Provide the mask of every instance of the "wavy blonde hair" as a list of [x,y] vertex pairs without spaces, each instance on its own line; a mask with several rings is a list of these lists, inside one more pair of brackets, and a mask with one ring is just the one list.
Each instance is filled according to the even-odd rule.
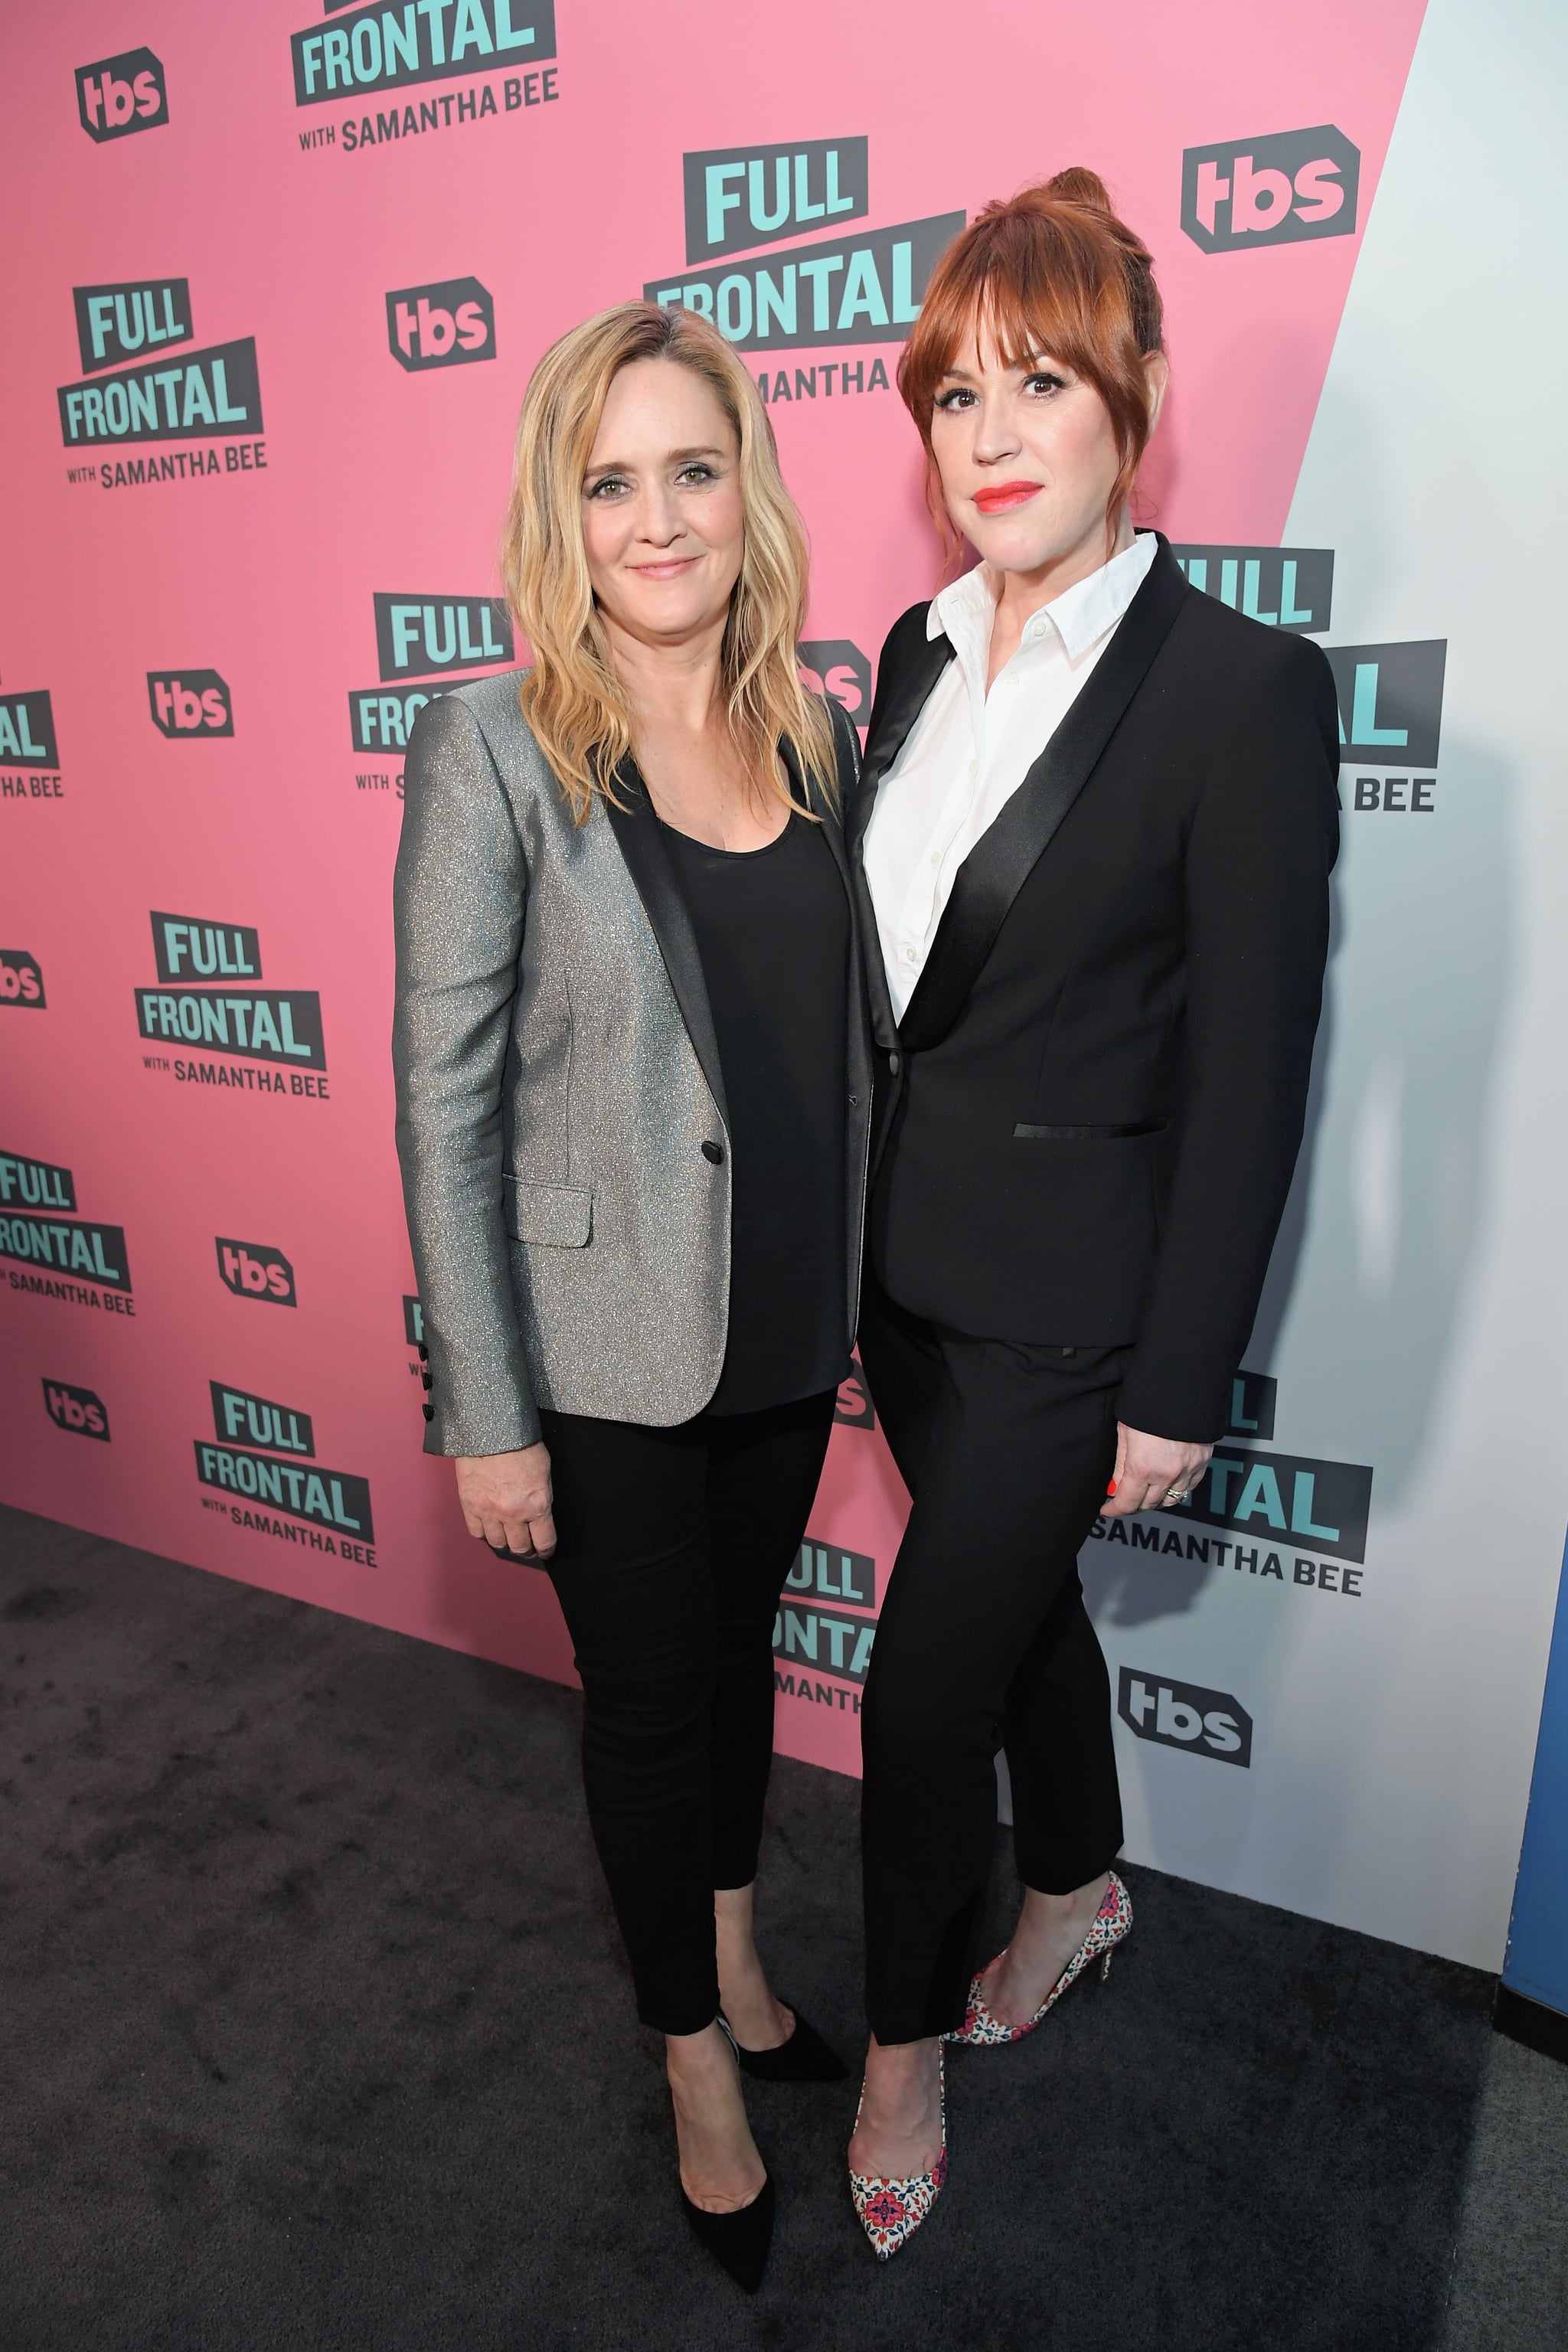
[[501,565],[509,604],[535,656],[519,688],[522,710],[581,824],[599,796],[614,802],[616,768],[632,748],[632,714],[591,587],[582,525],[583,488],[609,386],[621,369],[639,360],[664,359],[689,368],[712,389],[736,436],[745,545],[722,639],[721,677],[731,736],[746,772],[792,808],[799,807],[779,764],[783,740],[832,800],[837,778],[833,730],[826,708],[798,679],[795,648],[805,614],[808,555],[805,528],[782,478],[771,422],[749,373],[715,328],[692,311],[629,301],[605,310],[562,336],[542,357],[528,384],[520,417]]

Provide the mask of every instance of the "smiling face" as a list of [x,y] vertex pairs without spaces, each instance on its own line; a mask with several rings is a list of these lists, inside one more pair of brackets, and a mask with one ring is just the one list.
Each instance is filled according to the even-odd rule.
[[715,392],[692,368],[667,358],[634,361],[616,374],[606,396],[583,487],[582,520],[587,564],[595,600],[613,627],[648,646],[677,646],[722,625],[743,558],[745,523],[737,436]]
[[[970,334],[936,385],[930,440],[946,506],[954,526],[997,571],[1048,576],[1056,593],[1105,562],[1110,549],[1107,509],[1121,461],[1109,410],[1093,384],[1046,352],[1036,352],[1026,366],[1008,366],[989,339]],[[1152,407],[1156,410],[1164,383],[1164,360],[1155,353],[1147,360]],[[1131,528],[1124,515],[1110,518],[1117,545],[1130,541]]]

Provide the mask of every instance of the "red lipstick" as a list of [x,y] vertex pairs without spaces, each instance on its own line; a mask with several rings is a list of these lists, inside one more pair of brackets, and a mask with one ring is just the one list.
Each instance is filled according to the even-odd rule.
[[984,514],[996,514],[1023,505],[1044,487],[1038,482],[1021,479],[991,486],[975,493],[973,501]]

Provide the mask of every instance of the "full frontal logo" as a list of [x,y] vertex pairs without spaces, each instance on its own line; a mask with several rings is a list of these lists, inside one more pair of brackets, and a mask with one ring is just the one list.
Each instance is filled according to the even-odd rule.
[[234,1524],[283,1540],[375,1567],[370,1483],[359,1475],[326,1468],[317,1462],[313,1421],[308,1412],[214,1380],[209,1382],[215,1437],[195,1440],[196,1475],[205,1507],[226,1513]]
[[1172,551],[1191,585],[1250,618],[1292,633],[1315,634],[1330,627],[1334,557],[1331,550],[1174,544]]
[[150,711],[154,726],[168,739],[187,740],[205,736],[232,738],[235,732],[231,693],[225,680],[214,669],[187,667],[176,672],[147,673]]
[[[859,1689],[868,1673],[876,1631],[872,1617],[846,1612],[874,1612],[878,1600],[875,1559],[870,1557],[806,1537],[787,1576],[776,1615],[773,1643],[775,1693],[859,1713]],[[818,1674],[835,1678],[826,1684],[816,1680]]]
[[123,1228],[80,1220],[72,1172],[68,1168],[16,1153],[0,1152],[0,1257],[12,1261],[5,1275],[11,1288],[131,1317],[135,1314]]
[[1139,1738],[1215,1758],[1244,1769],[1249,1768],[1254,1721],[1232,1695],[1123,1666],[1119,1673],[1118,1714]]
[[[646,283],[644,297],[665,307],[684,306],[712,320],[730,342],[749,352],[902,342],[918,313],[932,266],[965,218],[959,211],[878,229],[852,230],[847,224],[869,215],[868,142],[863,138],[797,141],[689,153],[683,156],[687,268]],[[869,363],[821,362],[810,369],[764,370],[757,378],[764,397],[773,404],[809,397],[824,396],[889,388],[888,368],[879,355]],[[845,226],[823,241],[775,249],[801,232],[831,228],[837,220]],[[735,259],[742,247],[768,247],[759,258]]]
[[394,5],[349,6],[346,0],[325,0],[325,13],[338,21],[291,36],[296,105],[301,107],[397,94],[416,85],[501,73],[500,101],[490,79],[472,80],[467,89],[389,107],[299,133],[302,150],[339,144],[349,152],[548,103],[559,99],[558,69],[545,62],[556,57],[553,0],[394,0]]
[[64,446],[77,451],[149,443],[225,443],[223,447],[189,448],[169,455],[67,469],[71,481],[96,481],[107,488],[266,468],[262,408],[254,337],[196,349],[188,279],[170,278],[72,289],[80,361],[85,380],[60,387],[57,394]]
[[[405,1294],[402,1300],[405,1334],[406,1344],[412,1352],[408,1363],[409,1373],[419,1381],[426,1397],[433,1385],[433,1377],[428,1370],[428,1349],[425,1335],[422,1305],[416,1294]],[[433,1409],[426,1402],[425,1419],[434,1419]]]
[[107,1408],[93,1391],[47,1378],[42,1382],[45,1407],[51,1420],[64,1431],[110,1443],[110,1433]]
[[[0,798],[19,803],[27,800],[58,800],[64,797],[51,698],[49,692],[41,689],[13,693],[0,698]],[[6,774],[6,769],[23,770],[25,773]]]
[[1342,764],[1404,772],[1352,777],[1350,804],[1358,813],[1430,814],[1436,811],[1436,775],[1413,773],[1417,769],[1436,770],[1438,758],[1446,661],[1446,640],[1326,648],[1337,688]]
[[1184,154],[1181,223],[1185,234],[1206,253],[1255,249],[1262,246],[1353,234],[1356,224],[1360,152],[1335,126],[1329,124],[1185,150]]
[[868,138],[863,137],[688,153],[682,157],[687,263],[699,264],[730,253],[782,240],[819,222],[866,216],[869,211]]
[[469,277],[389,292],[386,297],[389,348],[394,358],[409,373],[495,359],[496,347],[493,298],[476,278]]
[[[151,919],[158,986],[135,989],[138,1028],[142,1038],[180,1047],[172,1058],[161,1053],[143,1055],[144,1067],[174,1072],[178,1081],[274,1095],[329,1098],[320,995],[314,991],[263,989],[259,933],[252,927],[210,919],[152,911]],[[231,1070],[223,1061],[196,1058],[183,1050],[190,1046],[247,1065]]]
[[[1096,1520],[1091,1538],[1111,1545],[1222,1567],[1258,1579],[1356,1597],[1362,1591],[1373,1473],[1371,1467],[1266,1450],[1256,1441],[1274,1436],[1278,1383],[1268,1376],[1243,1370],[1233,1381],[1227,1430],[1184,1504],[1158,1513]],[[1210,1528],[1230,1530],[1227,1535],[1192,1533],[1192,1520]]]
[[[448,674],[485,669],[514,661],[513,630],[504,605],[493,598],[379,593],[373,597],[380,685],[349,694],[352,743],[355,751],[397,753],[405,750],[416,713],[442,689],[427,681]],[[390,790],[394,779],[388,772],[379,772],[355,779],[360,790]]]
[[26,1009],[45,1009],[47,1003],[43,973],[37,961],[26,950],[0,948],[0,1005]]
[[80,125],[97,144],[166,124],[170,118],[163,64],[148,47],[139,47],[75,69]]

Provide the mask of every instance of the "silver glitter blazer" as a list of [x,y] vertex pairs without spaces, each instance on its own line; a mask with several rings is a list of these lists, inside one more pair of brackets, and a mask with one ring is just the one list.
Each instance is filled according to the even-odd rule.
[[[404,819],[395,881],[396,1137],[427,1352],[426,1453],[474,1456],[521,1447],[540,1437],[539,1407],[668,1427],[701,1411],[717,1385],[726,1346],[730,1261],[730,1166],[722,1075],[696,942],[666,851],[645,804],[617,814],[599,801],[580,827],[521,712],[514,671],[439,696],[418,715],[405,762]],[[870,1108],[870,1046],[858,952],[852,961],[846,1169],[849,1272],[846,1339],[856,1323]],[[833,703],[842,806],[854,790],[858,751],[853,728]],[[842,828],[819,799],[814,803],[848,887]]]

